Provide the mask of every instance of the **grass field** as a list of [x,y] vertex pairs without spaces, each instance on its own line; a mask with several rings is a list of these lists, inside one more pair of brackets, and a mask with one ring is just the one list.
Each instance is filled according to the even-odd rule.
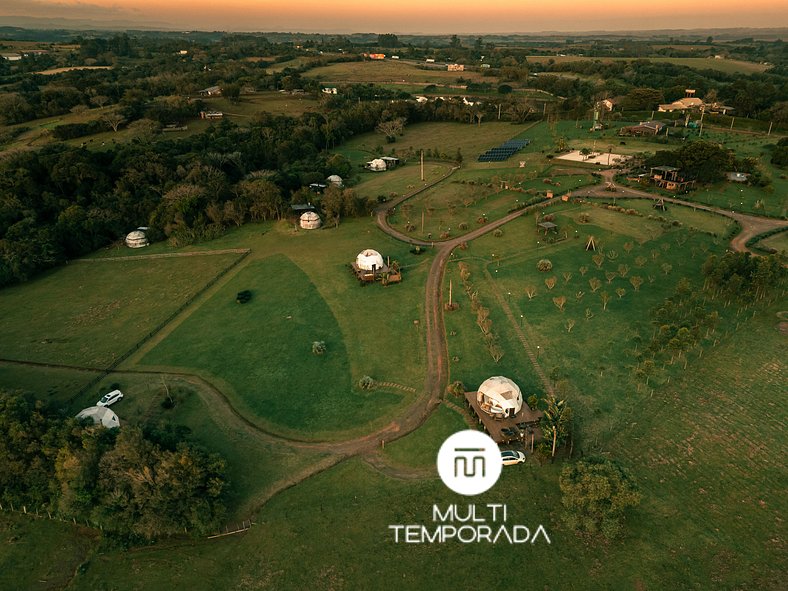
[[186,301],[199,291],[205,283],[233,262],[239,254],[163,259],[153,264],[147,260],[135,260],[95,263],[74,263],[43,274],[31,282],[0,290],[0,306],[4,336],[0,356],[9,359],[97,367],[106,367],[133,346]]
[[[333,428],[344,429],[385,411],[390,402],[383,396],[353,392],[347,354],[337,321],[308,277],[286,257],[277,256],[249,264],[164,341],[143,359],[143,363],[157,366],[197,368],[232,385],[236,395],[252,414],[291,429],[324,430]],[[246,289],[252,290],[253,300],[243,306],[235,303],[235,293]],[[325,341],[328,351],[323,356],[311,353],[312,341]]]
[[256,113],[266,112],[297,117],[307,111],[313,110],[319,105],[317,101],[305,95],[290,95],[277,92],[261,92],[253,95],[243,95],[238,102],[232,102],[222,97],[215,97],[203,99],[208,108],[220,111],[240,125],[244,124],[246,118],[252,118]]
[[[374,200],[381,196],[391,199],[395,193],[398,196],[411,192],[422,186],[438,179],[447,173],[451,168],[448,163],[427,161],[424,167],[424,182],[420,177],[420,168],[418,163],[410,162],[403,164],[392,170],[381,172],[364,172],[360,174],[358,182],[353,188],[357,194]],[[370,155],[366,158],[375,157]]]
[[788,232],[784,231],[780,233],[769,237],[758,243],[758,245],[768,248],[773,248],[782,253],[788,253]]
[[[469,428],[461,414],[445,405],[443,405],[433,413],[422,427],[405,437],[387,445],[385,452],[387,456],[395,462],[418,468],[431,468],[435,466],[436,460],[435,442],[443,441],[453,433]],[[464,404],[460,400],[458,404]]]
[[[420,389],[423,378],[422,334],[412,322],[423,316],[423,283],[430,254],[418,257],[408,253],[408,247],[381,234],[366,221],[348,220],[335,229],[296,233],[289,224],[248,225],[210,244],[215,248],[250,246],[254,252],[246,266],[191,310],[162,337],[140,353],[145,366],[155,368],[175,367],[203,375],[228,393],[234,403],[267,428],[301,437],[338,437],[343,433],[365,431],[382,422],[386,414],[408,403],[413,395],[405,391],[381,389],[365,394],[355,385],[363,375]],[[347,267],[358,252],[371,246],[402,265],[405,278],[400,286],[360,288]],[[236,292],[251,288],[254,300],[242,307],[235,303]],[[311,345],[314,340],[325,340],[328,350],[324,357],[311,354]],[[399,335],[394,343],[389,342],[391,333]]]
[[95,530],[49,520],[45,518],[37,518],[0,512],[0,537],[4,541],[0,550],[0,589],[22,589],[34,591],[66,588],[76,571],[98,544],[99,536]]
[[492,81],[479,73],[470,71],[456,72],[434,69],[420,69],[414,64],[403,61],[386,61],[371,61],[336,63],[313,69],[306,73],[305,77],[316,78],[325,84],[350,83],[389,83],[398,82],[414,84],[445,83],[451,83],[459,78],[477,81]]
[[[368,158],[367,154],[383,153],[388,154],[392,149],[399,153],[412,152],[417,159],[420,150],[437,150],[445,155],[446,159],[453,159],[459,149],[463,157],[463,167],[484,168],[486,164],[493,164],[500,168],[501,163],[477,163],[476,158],[488,149],[499,145],[506,140],[518,137],[530,137],[531,125],[514,125],[507,122],[483,121],[481,126],[458,123],[421,123],[405,126],[403,135],[398,137],[395,143],[388,144],[380,133],[368,133],[352,138],[337,150],[355,162],[362,162],[361,158]],[[516,155],[507,162],[513,167],[519,166]]]
[[655,210],[652,201],[641,199],[616,199],[609,199],[610,204],[629,209],[633,209],[645,215],[657,215],[667,219],[680,221],[684,226],[720,236],[724,236],[734,224],[730,219],[715,214],[677,205],[669,205],[665,211]]

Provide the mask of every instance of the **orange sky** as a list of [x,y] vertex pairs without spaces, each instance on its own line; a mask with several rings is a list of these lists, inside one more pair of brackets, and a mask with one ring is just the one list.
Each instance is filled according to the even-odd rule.
[[712,2],[688,2],[684,0],[652,0],[644,3],[631,0],[490,0],[486,2],[455,0],[405,0],[375,2],[371,0],[104,0],[3,0],[0,4],[0,25],[3,16],[12,15],[130,21],[142,23],[165,23],[184,29],[263,31],[386,32],[467,33],[511,32],[648,29],[676,28],[775,27],[788,26],[788,2],[771,0],[716,0]]

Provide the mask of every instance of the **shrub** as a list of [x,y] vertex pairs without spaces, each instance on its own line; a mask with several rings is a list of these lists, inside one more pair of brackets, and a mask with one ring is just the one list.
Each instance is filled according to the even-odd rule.
[[528,407],[532,410],[532,411],[537,409],[538,401],[538,400],[537,396],[532,394],[532,395],[528,397],[527,402]]
[[458,397],[463,396],[466,390],[463,382],[459,381],[455,381],[447,386],[447,391],[448,393]]
[[325,341],[314,341],[312,344],[312,353],[318,355],[323,355],[326,351],[326,345]]
[[552,262],[548,259],[540,259],[537,264],[537,269],[542,272],[548,272],[552,270],[553,266]]
[[369,376],[363,376],[359,381],[358,385],[360,389],[368,391],[372,390],[375,386],[375,382],[373,378]]
[[493,232],[493,236],[496,237],[501,237],[503,234],[503,230],[499,228],[498,228]]

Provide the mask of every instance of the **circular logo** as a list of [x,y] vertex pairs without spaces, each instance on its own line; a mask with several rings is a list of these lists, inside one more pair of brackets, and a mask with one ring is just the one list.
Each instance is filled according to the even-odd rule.
[[464,430],[452,435],[442,444],[437,457],[437,467],[439,475],[446,486],[455,492],[468,496],[478,495],[488,490],[498,481],[502,468],[502,463],[500,451],[494,440],[482,432],[471,430]]

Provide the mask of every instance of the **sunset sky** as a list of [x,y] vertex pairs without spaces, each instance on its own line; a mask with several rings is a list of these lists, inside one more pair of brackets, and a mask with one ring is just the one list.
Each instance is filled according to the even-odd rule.
[[112,0],[3,0],[0,4],[0,25],[4,16],[58,17],[168,25],[183,29],[254,31],[448,33],[477,33],[606,30],[629,30],[788,26],[788,2],[775,0],[719,0],[707,3],[667,0],[643,2],[616,0],[597,2],[586,0],[492,0],[485,2],[464,2],[460,0],[400,0],[396,2],[373,2],[369,0]]

